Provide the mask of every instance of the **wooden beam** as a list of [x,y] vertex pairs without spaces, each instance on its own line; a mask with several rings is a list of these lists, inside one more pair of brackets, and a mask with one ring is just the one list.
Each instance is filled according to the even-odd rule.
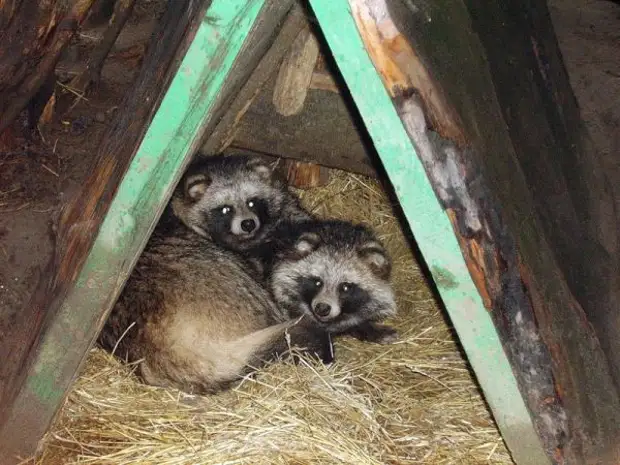
[[7,4],[0,2],[0,41],[3,45],[0,51],[0,134],[10,125],[28,105],[33,98],[37,100],[30,108],[30,122],[36,122],[40,113],[52,93],[39,92],[41,88],[48,86],[51,79],[53,88],[53,73],[63,51],[86,17],[94,0],[76,0],[68,9],[67,2],[52,0],[41,2],[34,0],[15,0]]
[[[446,145],[446,152],[436,153],[427,130],[427,122],[418,101],[404,98],[394,92],[411,90],[411,76],[394,60],[383,41],[393,40],[391,49],[401,52],[406,43],[398,43],[402,38],[390,24],[391,20],[385,4],[381,1],[311,0],[311,4],[338,65],[369,132],[400,202],[406,218],[438,288],[440,294],[506,442],[519,465],[537,465],[549,463],[508,358],[487,307],[486,293],[477,286],[476,276],[470,273],[470,260],[462,255],[459,233],[450,219],[456,218],[474,232],[487,225],[481,211],[477,210],[476,198],[465,197],[470,202],[465,210],[446,210],[447,205],[442,204],[442,188],[469,196],[467,178],[461,178],[460,165],[459,149]],[[464,137],[460,121],[442,98],[429,91],[436,116],[447,133],[460,142]],[[436,173],[425,169],[431,161],[441,162]],[[420,79],[428,85],[434,84],[422,75]],[[371,12],[383,14],[379,18],[373,17]],[[461,215],[478,213],[470,218]],[[403,121],[396,110],[402,111]],[[370,51],[373,62],[365,49]]]
[[370,176],[376,176],[374,164],[374,147],[367,135],[351,102],[340,94],[323,90],[310,90],[306,96],[304,106],[300,113],[289,116],[279,115],[272,103],[272,96],[275,80],[272,75],[238,124],[230,147],[254,152],[316,164]]
[[[620,220],[615,209],[610,182],[602,162],[602,156],[595,148],[581,118],[554,32],[546,2],[526,1],[511,1],[483,6],[479,0],[467,0],[465,4],[470,17],[474,20],[471,28],[479,36],[481,47],[487,58],[499,105],[513,143],[515,155],[533,199],[533,205],[562,274],[589,324],[594,328],[597,339],[608,360],[616,394],[620,391],[620,243]],[[515,69],[528,69],[529,79],[513,79]],[[557,327],[557,336],[569,329]],[[594,377],[590,382],[599,383]],[[485,15],[478,14],[484,8]],[[503,37],[511,37],[506,43]]]
[[[604,346],[617,335],[617,275],[617,259],[611,258],[616,246],[617,222],[600,164],[589,150],[544,2],[490,2],[447,0],[416,5],[400,0],[352,0],[330,4],[324,0],[311,0],[342,73],[363,116],[452,321],[516,463],[618,463],[620,459],[620,403],[609,362],[617,355]],[[598,278],[602,294],[592,301],[600,306],[598,324],[607,323],[607,335],[587,320],[597,313],[583,291],[596,292]],[[349,7],[364,41],[351,40]],[[374,65],[384,84],[375,88],[369,68]],[[400,118],[397,122],[385,98],[385,90]]]
[[309,189],[327,185],[329,183],[330,175],[329,169],[319,165],[292,160],[285,160],[283,168],[288,185],[300,189]]
[[[202,152],[209,155],[220,153],[226,149],[233,141],[239,121],[244,117],[250,106],[265,84],[275,73],[292,42],[302,29],[308,25],[304,12],[300,6],[296,5],[282,21],[282,25],[275,38],[268,43],[268,50],[263,50],[256,45],[252,48],[252,53],[247,53],[248,57],[260,58],[259,63],[254,63],[253,72],[244,85],[233,94],[235,98],[227,105],[228,111],[217,122],[216,126],[211,130],[206,130],[206,138],[201,148]],[[262,37],[257,37],[256,41],[260,40],[264,41],[264,32]],[[247,69],[252,69],[252,66],[247,66]],[[248,41],[253,42],[252,36]]]
[[307,27],[300,32],[291,45],[279,69],[274,88],[273,103],[278,113],[284,116],[290,116],[298,113],[302,110],[319,54],[319,43],[310,27]]
[[155,36],[136,85],[125,101],[117,119],[101,149],[91,175],[80,192],[63,211],[59,225],[55,256],[32,300],[9,333],[11,338],[3,341],[2,388],[0,423],[0,463],[15,463],[18,456],[27,456],[32,453],[62,402],[77,372],[169,198],[184,167],[199,144],[201,133],[238,54],[264,3],[260,0],[217,0],[200,2],[188,1],[171,2]]
[[346,170],[370,176],[376,175],[368,154],[373,154],[372,144],[364,132],[360,133],[357,127],[357,114],[352,114],[349,102],[339,94],[337,80],[326,71],[315,71],[310,82],[307,103],[300,114],[287,118],[279,114],[271,102],[278,68],[295,39],[304,28],[310,27],[303,8],[296,4],[284,21],[276,38],[271,42],[267,53],[256,47],[250,47],[253,52],[250,56],[262,58],[245,84],[233,94],[237,96],[224,107],[229,109],[221,118],[214,119],[216,126],[206,130],[206,137],[200,151],[207,155],[225,152],[233,153],[241,151],[255,155],[281,158],[318,164],[328,167]]
[[218,112],[205,123],[201,152],[208,154],[220,153],[229,145],[237,124],[264,83],[274,72],[284,53],[284,48],[303,26],[306,22],[303,12],[294,0],[267,0],[264,8],[251,31],[231,71],[232,78],[226,82],[216,102]]
[[[607,178],[581,120],[545,2],[449,0],[427,4],[421,15],[401,0],[387,0],[396,28],[420,57],[461,119],[470,150],[463,158],[460,169],[470,173],[473,191],[482,185],[493,195],[500,227],[510,231],[520,264],[520,279],[512,280],[512,286],[524,286],[526,303],[520,303],[513,291],[496,297],[491,314],[549,456],[559,463],[620,463],[620,398],[619,394],[620,360],[618,307],[620,286],[617,246],[619,229]],[[495,287],[487,269],[486,278],[488,289]],[[493,241],[506,248],[498,231]],[[498,275],[505,287],[510,282],[502,272]]]

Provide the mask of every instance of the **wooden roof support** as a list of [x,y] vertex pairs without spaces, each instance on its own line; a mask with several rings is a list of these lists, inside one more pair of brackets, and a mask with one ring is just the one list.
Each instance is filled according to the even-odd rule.
[[[388,12],[382,0],[350,0],[351,6],[344,0],[311,0],[312,6],[338,65],[371,136],[418,245],[438,287],[439,292],[509,448],[519,465],[542,465],[547,460],[509,362],[480,292],[470,274],[449,215],[435,191],[441,194],[441,188],[451,189],[451,183],[462,182],[458,168],[457,152],[436,167],[442,172],[426,172],[423,160],[432,163],[432,158],[446,155],[435,152],[426,132],[427,125],[420,99],[400,98],[400,92],[412,89],[410,77],[393,59],[383,42],[386,26],[391,29],[389,15],[381,23],[371,15],[371,7]],[[441,116],[447,117],[441,95],[429,90],[427,96],[436,99],[433,104]],[[463,139],[458,123],[455,118],[446,121],[446,126],[453,137]],[[475,214],[470,223],[477,229],[484,227],[482,213],[464,210],[464,214]],[[463,196],[468,196],[467,187],[464,183],[458,193]],[[434,83],[423,75],[424,84],[430,87]],[[404,110],[402,122],[397,110]]]
[[228,79],[230,70],[265,3],[261,0],[217,0],[197,2],[172,1],[152,40],[144,65],[113,126],[103,142],[90,176],[79,193],[63,211],[59,226],[55,256],[33,298],[9,332],[11,337],[1,341],[4,360],[0,367],[0,464],[11,464],[32,454],[64,399],[78,370],[170,196],[186,164],[198,146],[204,127],[217,108],[214,104]]
[[[310,0],[323,32],[376,147],[409,224],[509,449],[518,465],[553,464],[618,463],[620,455],[620,405],[607,360],[615,354],[603,352],[606,334],[594,332],[583,309],[573,295],[578,286],[596,289],[595,275],[602,284],[601,311],[614,310],[608,297],[618,282],[608,252],[616,249],[618,227],[601,168],[588,147],[544,2],[489,1],[482,7],[478,0],[411,3],[399,0]],[[592,263],[582,254],[577,277],[566,270],[568,248],[588,250]],[[550,186],[531,172],[536,165],[554,184]],[[578,205],[570,198],[580,189],[586,201]],[[576,244],[566,243],[567,231],[576,235]],[[566,186],[560,197],[540,192],[557,193],[558,186]],[[582,226],[569,220],[584,214]],[[560,209],[554,211],[550,204],[557,201]],[[529,154],[519,150],[530,146]]]

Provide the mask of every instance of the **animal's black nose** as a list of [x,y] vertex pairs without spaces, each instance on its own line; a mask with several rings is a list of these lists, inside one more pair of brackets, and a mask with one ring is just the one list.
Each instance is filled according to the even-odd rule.
[[330,314],[331,310],[331,306],[329,304],[325,303],[317,303],[314,307],[314,313],[319,317],[326,317]]
[[246,219],[241,222],[241,228],[244,232],[249,233],[253,232],[255,230],[256,226],[256,222],[252,219]]

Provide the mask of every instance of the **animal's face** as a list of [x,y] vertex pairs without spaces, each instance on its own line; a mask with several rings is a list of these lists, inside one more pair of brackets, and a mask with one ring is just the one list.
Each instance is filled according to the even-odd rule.
[[273,225],[280,214],[283,200],[283,193],[278,187],[273,185],[271,168],[260,162],[252,160],[226,173],[204,170],[186,174],[184,181],[185,222],[199,234],[211,237],[216,242],[236,250],[246,249],[260,242]]
[[[381,244],[371,236],[354,239],[352,243],[346,244],[337,241],[330,243],[330,236],[310,232],[301,235],[288,252],[285,259],[275,265],[272,274],[272,288],[277,302],[286,307],[294,317],[303,314],[311,316],[321,326],[335,332],[344,331],[365,322],[382,320],[396,312],[394,297],[389,281],[391,265],[389,258]],[[334,227],[345,228],[348,224],[340,224]]]

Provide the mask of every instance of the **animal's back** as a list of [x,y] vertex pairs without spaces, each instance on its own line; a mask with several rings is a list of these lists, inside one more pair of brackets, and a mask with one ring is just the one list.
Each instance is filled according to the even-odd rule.
[[270,338],[262,333],[281,321],[278,310],[265,289],[246,271],[247,265],[234,254],[183,228],[178,228],[172,233],[155,231],[135,267],[99,338],[100,345],[110,351],[115,348],[118,356],[131,362],[143,359],[140,366],[142,375],[149,384],[176,385],[189,390],[209,391],[211,385],[216,386],[237,377],[241,365],[251,359],[257,347]]

